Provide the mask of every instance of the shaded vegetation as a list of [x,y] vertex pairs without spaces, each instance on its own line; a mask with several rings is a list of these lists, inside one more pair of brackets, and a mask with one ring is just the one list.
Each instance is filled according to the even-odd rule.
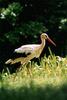
[[0,90],[0,93],[1,97],[0,95],[1,100],[7,100],[5,99],[10,100],[8,99],[13,100],[20,100],[18,99],[23,100],[21,99],[26,100],[28,100],[26,99],[31,100],[58,100],[56,99],[62,100],[66,100],[67,98],[66,92],[67,86],[66,84],[63,84],[62,87],[58,87],[60,88],[49,86],[51,85],[44,87],[35,86],[31,84],[30,85],[32,86],[28,87],[22,87],[18,89],[13,90],[15,89],[11,89],[3,88],[3,86]]
[[[5,47],[3,48],[9,47],[7,48],[13,49],[20,44],[22,40],[22,44],[27,43],[32,41],[32,42],[36,43],[37,39],[33,38],[36,36],[36,38],[39,33],[40,35],[40,32],[47,32],[47,34],[51,35],[52,39],[53,37],[57,45],[57,50],[55,52],[57,55],[66,56],[67,52],[67,38],[66,40],[67,34],[66,35],[67,29],[67,24],[66,26],[67,20],[67,11],[66,9],[67,5],[67,1],[65,0],[64,1],[62,0],[58,1],[60,0],[52,0],[48,2],[46,0],[42,1],[44,0],[36,0],[38,1],[32,0],[26,0],[28,1],[24,0],[23,1],[21,0],[11,0],[13,1],[6,0],[8,1],[4,0],[1,0],[0,3],[0,38],[1,54],[0,52],[1,57],[3,55],[7,56],[7,54],[3,52],[2,52],[3,47]],[[33,39],[29,39],[30,36]],[[11,51],[7,51],[8,53]],[[4,46],[2,47],[2,44]],[[4,57],[0,58],[2,59]]]

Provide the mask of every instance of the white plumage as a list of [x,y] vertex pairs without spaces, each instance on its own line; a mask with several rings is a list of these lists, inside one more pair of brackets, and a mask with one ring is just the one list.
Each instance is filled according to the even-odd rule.
[[24,54],[32,53],[35,49],[36,48],[37,48],[41,45],[32,44],[34,45],[28,44],[30,45],[24,45],[14,50],[16,51],[13,52],[20,53],[26,53]]

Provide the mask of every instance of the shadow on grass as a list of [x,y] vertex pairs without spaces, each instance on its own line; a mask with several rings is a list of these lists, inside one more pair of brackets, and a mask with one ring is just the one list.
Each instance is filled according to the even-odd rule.
[[38,87],[37,85],[37,87],[32,85],[29,87],[22,87],[18,89],[11,89],[3,88],[5,87],[0,88],[0,100],[67,100],[67,85],[66,84],[61,87],[59,88],[52,88],[51,86],[47,86],[42,88],[43,87]]

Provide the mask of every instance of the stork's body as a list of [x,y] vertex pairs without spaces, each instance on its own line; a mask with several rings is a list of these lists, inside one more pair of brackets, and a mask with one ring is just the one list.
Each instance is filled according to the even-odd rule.
[[[41,44],[34,44],[24,45],[14,50],[14,52],[19,53],[21,53],[30,54],[26,56],[28,57],[23,58],[21,62],[23,63],[21,64],[24,64],[28,62],[32,59],[34,58],[38,58],[40,55],[44,47],[45,47],[46,41],[47,40],[53,44],[55,46],[57,45],[49,38],[47,34],[43,33],[41,35]],[[14,60],[15,62],[17,61],[15,60]],[[13,63],[13,62],[12,61],[12,63]]]
[[31,44],[33,45],[29,44],[30,45],[24,45],[17,49],[15,49],[16,54],[17,53],[21,53],[30,54],[34,53],[34,57],[38,58],[40,55],[45,45],[45,42],[44,42],[40,44]]
[[15,52],[18,53],[23,53],[27,54],[30,53],[25,59],[25,60],[21,62],[24,63],[25,63],[29,61],[34,58],[39,58],[40,55],[42,51],[45,46],[46,42],[46,40],[48,40],[55,46],[56,46],[54,42],[49,38],[47,34],[43,33],[41,35],[41,44],[34,44],[24,45],[19,48],[15,49]]

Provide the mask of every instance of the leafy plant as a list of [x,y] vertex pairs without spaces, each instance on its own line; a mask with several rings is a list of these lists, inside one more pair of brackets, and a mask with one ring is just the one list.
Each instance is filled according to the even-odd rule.
[[67,18],[62,18],[60,22],[60,24],[59,29],[62,30],[66,31],[67,29]]
[[16,21],[16,19],[22,10],[23,8],[20,4],[19,2],[14,2],[10,4],[9,4],[7,8],[2,8],[0,16],[0,19],[5,19],[6,21],[6,19],[11,23],[14,25]]
[[29,35],[33,35],[33,36],[38,34],[42,32],[46,32],[48,29],[44,26],[42,22],[34,21],[29,21],[28,23],[22,24],[22,32],[20,33],[21,35],[24,34]]
[[[35,22],[31,21],[30,22],[22,24],[20,27],[16,27],[14,30],[7,33],[5,33],[4,37],[5,35],[5,39],[6,37],[11,43],[16,44],[16,43],[21,41],[20,37],[24,37],[22,39],[26,37],[27,37],[27,39],[29,38],[33,41],[33,42],[37,40],[36,38],[39,37],[37,35],[43,32],[46,32],[47,30],[47,28],[43,25],[44,24],[36,21]],[[33,38],[31,39],[30,37],[31,37]],[[30,40],[28,40],[28,41],[29,41]],[[23,40],[23,42],[24,42],[24,41]]]

